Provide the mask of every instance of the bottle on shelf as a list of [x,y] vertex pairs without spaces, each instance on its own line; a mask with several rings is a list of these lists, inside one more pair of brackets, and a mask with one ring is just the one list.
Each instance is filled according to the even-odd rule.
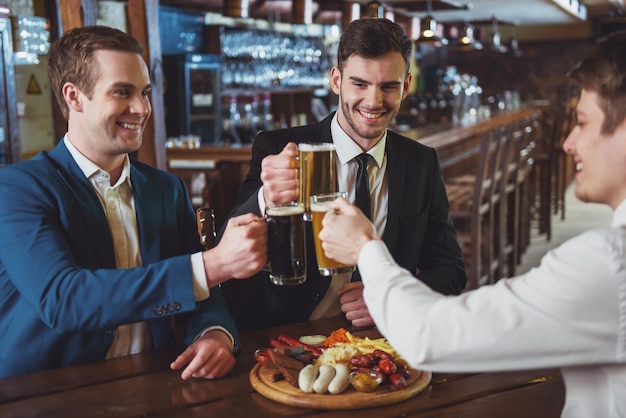
[[262,122],[263,116],[260,112],[259,99],[258,95],[254,94],[251,99],[250,108],[250,114],[251,136],[252,142],[256,136],[259,131],[263,130],[263,126]]
[[271,92],[264,92],[260,112],[262,116],[261,129],[266,130],[272,130],[275,128],[274,121],[274,117],[272,112],[271,103]]
[[239,119],[239,123],[236,128],[239,134],[240,138],[244,144],[251,144],[256,134],[256,130],[254,129],[253,122],[254,116],[252,110],[252,98],[248,96],[244,96],[239,98],[239,104],[238,106],[240,118]]
[[237,128],[241,123],[241,116],[240,116],[237,104],[237,96],[232,94],[229,98],[228,114],[226,118],[224,118],[224,124],[223,128],[224,136],[224,144],[227,146],[241,146],[242,140],[237,129]]

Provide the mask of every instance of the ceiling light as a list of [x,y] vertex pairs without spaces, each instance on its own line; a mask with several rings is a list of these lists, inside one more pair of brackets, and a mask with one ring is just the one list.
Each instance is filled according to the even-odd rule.
[[421,28],[419,37],[418,41],[420,44],[437,46],[438,47],[448,44],[448,40],[444,37],[438,36],[437,33],[437,23],[432,14],[432,9],[431,0],[428,0],[427,7],[428,14],[420,23]]
[[501,43],[501,38],[500,33],[498,27],[498,20],[494,15],[492,22],[492,43],[490,47],[491,51],[499,53],[506,53],[508,49],[503,45]]
[[462,36],[459,37],[456,44],[456,49],[460,51],[469,51],[480,50],[484,47],[479,41],[474,38],[474,27],[470,24],[466,24],[463,30]]
[[514,57],[521,57],[524,55],[523,51],[519,48],[519,42],[517,38],[517,36],[515,28],[513,28],[511,43],[510,51]]

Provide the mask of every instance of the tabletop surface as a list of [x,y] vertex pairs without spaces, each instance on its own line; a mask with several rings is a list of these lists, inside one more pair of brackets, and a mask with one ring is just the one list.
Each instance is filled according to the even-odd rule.
[[226,417],[345,417],[376,418],[393,416],[412,417],[539,417],[543,418],[558,417],[564,403],[564,387],[559,369],[472,374],[433,373],[430,386],[412,398],[395,404],[353,411],[319,410],[285,405],[266,398],[255,391],[250,384],[249,375],[255,363],[253,354],[256,349],[268,346],[270,339],[282,334],[294,337],[317,334],[327,335],[337,328],[344,327],[357,336],[375,338],[379,336],[376,329],[354,329],[342,318],[330,318],[249,332],[241,334],[242,346],[234,370],[222,379],[182,381],[179,371],[169,370],[169,364],[182,349],[175,349],[146,353],[15,377],[0,379],[0,417],[83,416]]

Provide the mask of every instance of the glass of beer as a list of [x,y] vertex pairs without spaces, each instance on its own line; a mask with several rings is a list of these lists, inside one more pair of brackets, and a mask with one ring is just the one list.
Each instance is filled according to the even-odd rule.
[[304,224],[304,209],[302,205],[296,202],[281,205],[267,206],[265,213],[265,218],[267,223],[268,245],[268,268],[270,280],[274,285],[296,285],[304,283],[306,279]]
[[322,228],[322,219],[329,210],[328,203],[339,197],[347,198],[348,194],[345,192],[335,192],[327,194],[315,195],[310,197],[310,207],[312,218],[313,233],[317,263],[320,274],[324,276],[328,276],[343,273],[353,272],[357,266],[353,265],[349,266],[338,262],[327,257],[323,249],[319,238],[319,234]]
[[332,143],[300,143],[298,147],[299,170],[298,175],[299,189],[298,202],[304,206],[305,214],[305,220],[310,220],[310,196],[324,194],[337,191],[337,179],[335,145]]

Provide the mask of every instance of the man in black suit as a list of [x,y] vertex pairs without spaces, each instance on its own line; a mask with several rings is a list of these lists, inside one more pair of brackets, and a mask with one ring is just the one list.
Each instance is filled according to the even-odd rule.
[[[368,18],[352,22],[342,35],[338,50],[338,63],[330,72],[331,89],[338,95],[338,110],[320,122],[312,125],[259,133],[253,144],[250,171],[240,189],[237,204],[230,216],[251,212],[261,215],[268,204],[297,200],[297,181],[294,159],[297,154],[296,143],[315,142],[333,142],[336,147],[339,191],[348,191],[350,200],[354,201],[357,167],[356,156],[367,152],[372,158],[368,166],[370,190],[371,219],[397,262],[435,290],[445,294],[459,294],[464,289],[467,279],[464,269],[463,258],[449,214],[449,207],[440,166],[435,150],[386,129],[407,96],[411,78],[409,68],[412,46],[411,41],[400,26],[386,19]],[[246,288],[234,310],[236,322],[240,330],[254,329],[344,313],[354,326],[366,326],[374,324],[362,297],[363,284],[348,273],[325,278],[319,274],[315,259],[311,228],[307,224],[307,282],[298,286],[277,286],[270,283],[267,272],[261,272],[245,282]]]

